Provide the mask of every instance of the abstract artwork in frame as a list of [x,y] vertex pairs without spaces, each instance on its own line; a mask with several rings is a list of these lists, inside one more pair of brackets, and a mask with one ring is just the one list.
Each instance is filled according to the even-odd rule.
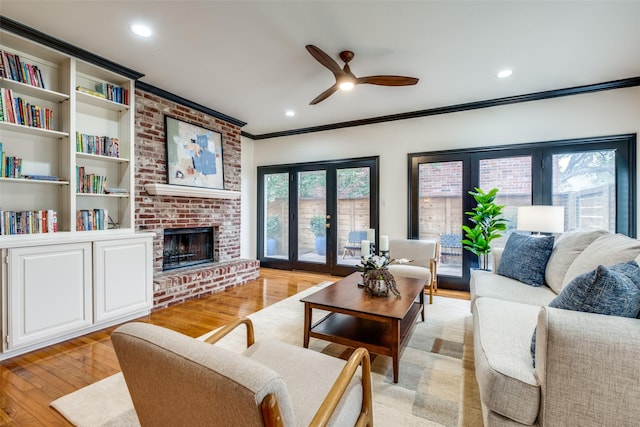
[[165,130],[167,161],[167,184],[214,189],[224,189],[222,139],[221,133],[167,116],[165,116]]

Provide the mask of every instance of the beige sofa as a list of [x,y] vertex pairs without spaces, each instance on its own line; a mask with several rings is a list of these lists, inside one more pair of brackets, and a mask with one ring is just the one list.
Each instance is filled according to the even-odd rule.
[[[527,425],[550,426],[625,426],[638,425],[640,418],[640,320],[636,319],[565,310],[547,306],[572,279],[601,265],[608,266],[635,259],[640,264],[640,241],[623,236],[600,231],[568,233],[557,239],[546,267],[545,276],[546,285],[534,287],[489,271],[473,270],[470,283],[473,315],[475,370],[480,393],[485,426],[512,426]],[[531,350],[532,335],[537,325],[537,331],[534,368]],[[502,251],[493,250],[494,266],[499,267]]]

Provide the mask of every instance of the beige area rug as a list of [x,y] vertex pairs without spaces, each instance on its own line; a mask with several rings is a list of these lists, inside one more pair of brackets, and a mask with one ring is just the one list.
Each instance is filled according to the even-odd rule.
[[[372,355],[374,411],[374,423],[379,426],[482,426],[482,418],[473,368],[473,350],[468,347],[471,339],[469,301],[438,297],[434,297],[434,304],[426,306],[426,321],[417,323],[413,333],[401,356],[398,384],[393,383],[391,357]],[[50,404],[73,424],[82,427],[139,426],[122,374],[117,374],[55,400]],[[330,284],[327,281],[250,315],[255,327],[256,339],[276,339],[302,346],[303,328],[303,304],[298,299]],[[353,350],[343,346],[312,338],[309,348],[346,359]],[[244,348],[245,340],[244,329],[240,328],[216,344],[240,353]]]

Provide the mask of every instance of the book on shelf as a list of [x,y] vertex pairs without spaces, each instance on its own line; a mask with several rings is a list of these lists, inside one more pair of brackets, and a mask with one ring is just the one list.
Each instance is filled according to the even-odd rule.
[[107,178],[106,176],[102,176],[94,174],[86,174],[84,166],[76,166],[76,192],[83,194],[103,194],[106,192],[104,190]]
[[2,106],[2,113],[4,121],[31,127],[35,127],[45,129],[54,129],[53,114],[53,110],[48,108],[38,106],[30,103],[19,97],[14,97],[11,89],[1,88]]
[[27,63],[21,60],[19,55],[4,51],[0,51],[1,62],[0,65],[0,77],[16,81],[45,89],[45,85],[40,68],[38,66]]
[[31,180],[52,181],[62,181],[59,177],[47,175],[46,175],[45,175],[23,174],[23,178]]
[[104,230],[108,229],[109,218],[107,209],[95,209],[91,210],[78,210],[76,214],[76,231],[83,231]]
[[12,156],[6,156],[3,151],[2,158],[2,173],[1,177],[6,178],[22,178],[22,159]]
[[126,189],[114,187],[108,187],[104,189],[104,190],[106,194],[128,194],[128,190]]
[[93,154],[111,157],[119,158],[119,139],[114,137],[90,135],[77,132],[76,135],[76,151],[84,153]]
[[98,97],[103,99],[107,99],[106,98],[105,94],[82,86],[77,86],[76,89],[77,91],[89,94],[93,96]]
[[31,234],[50,233],[57,232],[58,228],[57,211],[51,210],[21,211],[6,211],[0,210],[0,235],[10,235]]
[[95,91],[101,94],[103,94],[106,99],[125,105],[129,105],[129,93],[128,89],[117,86],[107,83],[95,83]]

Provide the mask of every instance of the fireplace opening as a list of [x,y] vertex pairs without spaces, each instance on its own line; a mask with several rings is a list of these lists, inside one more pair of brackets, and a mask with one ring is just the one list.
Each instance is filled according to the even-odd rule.
[[163,271],[206,263],[214,262],[214,232],[213,227],[197,227],[195,228],[184,228],[164,229],[164,236],[163,263]]

